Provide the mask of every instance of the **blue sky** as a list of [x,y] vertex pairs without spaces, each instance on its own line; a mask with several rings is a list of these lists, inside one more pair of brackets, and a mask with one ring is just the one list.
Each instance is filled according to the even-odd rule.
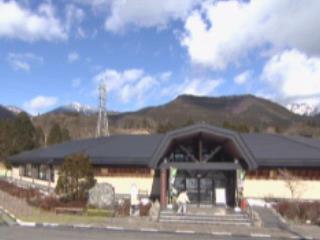
[[182,94],[217,96],[249,93],[271,99],[284,105],[302,102],[317,106],[320,102],[320,33],[318,23],[320,19],[320,1],[316,0],[305,1],[297,0],[228,1],[170,0],[155,1],[149,0],[129,0],[125,1],[107,0],[34,1],[28,0],[0,0],[0,81],[1,85],[0,104],[17,106],[25,109],[33,114],[42,113],[60,105],[78,102],[95,106],[97,102],[97,87],[101,81],[107,85],[108,93],[108,109],[120,111],[135,110],[145,106],[162,104]]

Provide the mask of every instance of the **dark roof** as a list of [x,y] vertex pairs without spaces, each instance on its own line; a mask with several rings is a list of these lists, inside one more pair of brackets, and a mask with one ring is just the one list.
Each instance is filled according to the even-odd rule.
[[77,140],[51,146],[21,153],[13,156],[8,159],[13,163],[20,163],[24,162],[39,163],[59,163],[63,160],[65,156],[80,152],[87,154],[90,158],[93,164],[104,164],[127,165],[147,165],[156,148],[164,135],[158,134],[154,135],[118,135],[107,137],[91,139]]
[[250,150],[256,161],[259,166],[272,167],[278,166],[279,167],[308,167],[306,166],[315,167],[320,167],[320,141],[313,139],[311,140],[306,138],[300,137],[292,137],[273,134],[241,134],[242,139]]
[[224,137],[231,140],[239,151],[251,170],[260,167],[320,167],[320,140],[301,137],[292,137],[273,134],[240,134],[233,131],[204,124],[197,124],[184,128],[175,130],[166,134],[138,135],[116,135],[108,137],[81,140],[77,140],[21,153],[10,157],[9,159],[12,163],[17,164],[25,162],[36,163],[50,163],[57,164],[63,161],[64,157],[74,153],[81,152],[88,154],[93,164],[102,165],[131,165],[157,167],[157,163],[172,140],[182,136],[187,136],[199,132]]

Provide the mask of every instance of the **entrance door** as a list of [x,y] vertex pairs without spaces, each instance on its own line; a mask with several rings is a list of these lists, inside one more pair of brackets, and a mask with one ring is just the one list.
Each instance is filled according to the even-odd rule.
[[186,178],[186,188],[188,195],[189,198],[191,203],[194,204],[198,204],[198,178]]
[[196,204],[202,204],[209,205],[213,204],[213,180],[210,178],[186,178],[186,188],[191,203]]
[[198,179],[200,180],[199,188],[200,202],[198,203],[203,204],[209,205],[207,204],[213,204],[213,180],[209,178],[202,178]]

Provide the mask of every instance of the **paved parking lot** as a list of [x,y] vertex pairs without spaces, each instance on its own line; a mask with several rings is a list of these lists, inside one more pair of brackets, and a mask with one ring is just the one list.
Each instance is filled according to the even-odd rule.
[[[142,240],[140,239],[149,240],[195,240],[193,239],[202,240],[244,240],[249,238],[245,236],[222,236],[206,234],[178,233],[163,233],[147,232],[125,231],[112,231],[92,229],[53,228],[41,228],[19,227],[18,226],[12,227],[0,226],[0,240],[44,240],[42,239],[51,240],[120,240]],[[257,236],[252,236],[251,239],[262,239],[260,240],[271,239],[268,237],[264,237],[263,235]]]

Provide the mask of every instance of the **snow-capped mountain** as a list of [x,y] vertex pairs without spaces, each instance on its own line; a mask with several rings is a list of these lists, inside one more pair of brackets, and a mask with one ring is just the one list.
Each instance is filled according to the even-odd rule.
[[72,103],[67,105],[61,106],[49,112],[50,113],[79,113],[87,115],[95,114],[97,113],[97,109],[94,107],[88,105],[84,105],[80,103],[76,102],[74,102]]
[[11,112],[16,115],[22,112],[24,112],[24,110],[18,107],[11,105],[7,106],[4,106],[5,108]]
[[298,114],[304,116],[315,116],[319,111],[318,107],[316,105],[312,105],[305,103],[292,103],[287,105],[287,109],[296,114]]

